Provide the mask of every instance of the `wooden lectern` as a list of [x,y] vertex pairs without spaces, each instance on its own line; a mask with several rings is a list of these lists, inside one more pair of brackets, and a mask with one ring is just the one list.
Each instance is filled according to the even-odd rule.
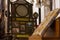
[[[59,29],[60,25],[60,18],[55,19],[57,18],[56,17],[59,13],[60,9],[56,9],[52,11],[51,11],[47,16],[45,19],[38,27],[33,33],[32,36],[29,37],[29,40],[60,40],[60,37],[59,39],[60,35],[60,27]],[[50,26],[53,25],[55,26]],[[53,24],[52,25],[52,23],[53,23]]]

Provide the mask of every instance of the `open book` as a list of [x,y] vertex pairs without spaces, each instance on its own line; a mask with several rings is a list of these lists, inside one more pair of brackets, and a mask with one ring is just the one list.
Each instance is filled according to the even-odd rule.
[[[46,18],[46,16],[43,22],[41,22],[41,24],[37,27],[37,29],[34,31],[31,37],[29,38],[29,40],[31,39],[32,40],[33,39],[33,40],[41,40],[41,37],[42,37],[46,31],[55,19],[59,13],[60,9],[56,9],[50,12],[49,13]],[[37,35],[35,36],[35,35]],[[38,37],[37,37],[38,36]],[[34,38],[35,38],[35,39]],[[37,38],[37,39],[36,39]],[[38,39],[39,38],[39,39]]]

